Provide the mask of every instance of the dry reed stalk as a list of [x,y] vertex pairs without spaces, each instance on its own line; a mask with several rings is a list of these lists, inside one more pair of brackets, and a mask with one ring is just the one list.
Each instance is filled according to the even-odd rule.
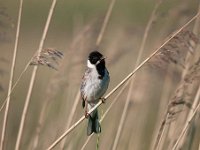
[[[184,79],[186,83],[184,84],[190,84],[187,86],[191,85],[191,86],[196,83],[199,83],[200,82],[199,78],[200,80],[200,57],[199,60],[191,67],[190,68],[188,73]],[[189,112],[187,116],[187,118],[184,126],[183,129],[184,130],[188,130],[186,128],[187,125],[188,127],[188,123],[189,121],[191,126],[192,125],[191,121],[191,117],[193,117],[193,114],[196,107],[197,109],[197,105],[199,102],[199,97],[200,89],[200,85],[198,89],[198,90],[193,102],[192,107]],[[182,139],[182,143],[183,143],[185,136],[186,131],[185,133],[184,131],[184,134],[183,134],[183,131],[181,133],[180,135],[182,136],[181,139]],[[176,142],[177,143],[178,141],[178,143],[180,142],[180,136]],[[182,135],[181,135],[182,133],[183,135]],[[179,144],[176,145],[177,146]],[[189,88],[190,90],[190,87]]]
[[5,111],[4,116],[2,129],[0,145],[0,149],[2,150],[4,146],[4,142],[5,142],[4,140],[6,132],[6,128],[7,122],[8,114],[10,103],[10,94],[12,90],[13,82],[14,73],[16,60],[17,53],[18,47],[19,36],[20,28],[21,18],[22,14],[23,0],[20,0],[18,16],[17,26],[16,33],[14,49],[12,61],[12,63],[10,75],[8,91],[7,95],[8,99],[7,99]]
[[[113,150],[115,150],[117,147],[119,140],[121,134],[122,128],[124,125],[126,116],[127,116],[128,107],[130,102],[132,93],[133,85],[135,81],[135,78],[132,78],[130,82],[131,82],[129,88],[127,96],[125,105],[124,106],[122,114],[119,125],[118,126],[117,132],[115,137],[114,142],[112,149]],[[143,52],[144,52],[144,47],[146,43],[147,37],[148,35],[152,24],[155,19],[157,10],[159,7],[162,1],[163,0],[158,0],[154,7],[150,17],[149,19],[146,27],[144,33],[142,40],[141,46],[140,47],[138,56],[136,61],[135,68],[138,66],[141,60]]]
[[[80,50],[77,52],[81,55],[85,55],[85,51],[90,49],[94,39],[96,38],[96,27],[98,27],[98,25],[96,21],[92,21],[81,30],[75,37],[71,44],[69,52],[65,55],[58,69],[59,71],[54,74],[49,83],[47,87],[46,93],[44,97],[44,101],[39,117],[38,125],[37,126],[35,135],[32,141],[34,141],[33,144],[33,149],[36,149],[38,146],[39,136],[43,126],[44,126],[44,122],[46,113],[48,107],[55,98],[58,92],[63,90],[66,91],[65,89],[68,87],[69,76],[66,77],[66,69],[68,73],[69,72],[76,72],[76,73],[82,69],[77,69],[76,71],[72,71],[70,70],[72,65],[80,66],[80,60],[81,62],[83,61],[79,59],[79,60],[75,59],[75,58],[77,58],[73,56],[76,55],[77,50]],[[72,119],[73,114],[69,115]],[[67,120],[67,124],[66,125],[68,124],[69,120]],[[76,75],[70,75],[74,77]],[[77,67],[72,67],[75,68],[79,68]],[[70,58],[74,58],[74,59],[72,59]]]
[[[20,74],[16,81],[13,85],[10,92],[5,99],[2,104],[0,108],[0,112],[1,112],[12,93],[15,88],[23,76],[24,74],[27,70],[30,65],[39,65],[37,66],[41,65],[46,66],[53,69],[57,70],[58,60],[59,58],[60,60],[63,56],[63,54],[59,51],[55,49],[50,48],[47,48],[43,49],[40,53],[36,52],[29,61],[26,65],[22,72]],[[36,55],[41,55],[39,56]]]
[[[175,118],[176,116],[176,120],[171,123],[170,121],[170,125],[171,124],[169,132],[171,132],[172,133],[168,135],[172,137],[167,137],[171,139],[171,144],[169,144],[169,147],[173,146],[174,142],[172,141],[176,141],[179,134],[181,128],[180,127],[184,125],[182,124],[185,124],[185,121],[189,110],[185,108],[190,108],[191,106],[191,101],[190,103],[191,97],[191,93],[194,89],[193,85],[190,86],[182,80],[181,79],[180,85],[178,88],[177,92],[175,94],[174,101],[171,102],[170,110],[171,116],[171,118]],[[182,74],[182,79],[186,75],[188,71],[189,65],[191,62],[192,61],[188,61],[186,64],[187,67],[184,70]],[[190,59],[188,54],[188,60]],[[179,130],[177,130],[177,128],[178,126],[179,128]]]
[[[199,97],[195,96],[193,103],[190,110],[189,111],[188,115],[187,116],[186,122],[185,125],[188,121],[189,122],[190,117],[191,119],[192,114],[200,101],[200,99],[197,98]],[[191,134],[184,134],[180,142],[178,143],[180,143],[178,147],[180,147],[180,149],[183,148],[184,144],[188,141],[190,141],[187,139],[192,139],[188,136]],[[195,121],[192,121],[190,126],[192,127],[190,128],[195,128]],[[199,92],[200,94],[200,87],[199,85],[197,92],[198,93],[195,95],[198,95]]]
[[175,96],[170,100],[168,104],[167,109],[164,116],[161,124],[159,130],[156,140],[155,144],[154,145],[154,149],[158,149],[159,144],[161,140],[165,127],[164,127],[168,119],[175,115],[176,113],[175,107],[173,106],[180,106],[180,104],[186,104],[187,106],[187,101],[183,100],[182,98],[183,90],[185,90],[185,88],[188,82],[184,82],[184,77],[188,69],[187,61],[184,61],[188,58],[187,51],[188,53],[188,48],[193,54],[194,52],[195,46],[196,46],[198,42],[198,38],[192,33],[186,30],[181,32],[168,43],[155,58],[156,60],[157,58],[162,65],[171,62],[177,64],[182,67],[184,68],[183,74],[182,75],[182,79],[180,83],[181,83],[177,89],[175,93]]
[[200,144],[199,142],[199,146],[198,150],[200,150]]
[[[100,124],[102,122],[109,112],[114,105],[119,99],[119,98],[124,91],[127,86],[128,86],[129,82],[129,80],[122,88],[115,97],[108,108],[107,109],[103,115],[100,120]],[[81,149],[82,150],[84,150],[86,146],[90,140],[91,138],[94,134],[93,132],[87,139],[83,145]]]
[[37,66],[41,65],[46,66],[53,69],[58,70],[57,67],[58,67],[58,63],[59,59],[62,59],[63,57],[63,56],[62,52],[59,51],[55,49],[51,48],[44,48],[46,49],[42,49],[42,51],[40,53],[33,57],[32,61],[31,61],[30,65],[39,65]]
[[[100,47],[99,46],[101,42],[106,28],[108,24],[108,22],[110,18],[114,5],[116,1],[117,0],[111,0],[111,2],[110,2],[108,10],[106,14],[102,25],[96,41],[96,47]],[[68,118],[67,128],[65,129],[68,129],[70,124],[71,124],[73,117],[75,113],[76,108],[78,103],[77,104],[79,97],[80,99],[80,92],[79,95],[76,99],[74,103],[74,107],[73,105],[72,110],[73,113],[71,114],[69,120]],[[65,142],[66,142],[66,138],[65,141],[64,141],[61,143],[61,147],[59,148],[63,149],[64,147]]]
[[[190,82],[195,82],[190,79],[188,78],[192,78],[190,77],[193,76],[198,76],[198,71],[197,67],[198,69],[197,63],[198,65],[198,60],[195,66],[194,64],[195,67],[191,67],[189,71],[194,73],[188,73],[190,74],[186,76],[188,77],[184,77],[188,79],[185,79],[186,80],[191,80]],[[196,35],[199,35],[200,33],[199,26],[200,28],[200,17],[197,17],[197,18],[194,24],[193,31]],[[187,117],[186,123],[187,123],[193,112],[193,111],[196,107],[199,101],[200,100],[195,98],[192,105],[191,109],[190,109],[188,114]],[[183,135],[182,140],[179,147],[182,147],[184,143],[185,140],[186,142],[186,134],[184,134],[184,137]],[[196,56],[199,56],[200,53],[198,52],[199,46],[198,48],[199,44],[196,48],[197,49],[196,52]],[[200,4],[199,2],[199,7],[198,12],[200,12]],[[199,90],[198,92],[199,89],[200,90],[200,86],[199,88],[197,91],[198,94]],[[192,74],[196,74],[197,75],[192,75]],[[195,57],[194,55],[194,59],[195,61]],[[194,81],[194,77],[193,78]],[[194,71],[191,71],[192,70]]]
[[[140,69],[154,56],[173,38],[178,34],[192,22],[199,16],[199,13],[198,13],[193,17],[178,30],[167,40],[158,48],[147,58],[136,68],[129,74],[114,88],[104,97],[105,101],[107,99],[123,85]],[[85,117],[86,116],[83,116],[75,123],[66,131],[56,140],[47,148],[47,150],[51,150],[52,149],[65,137],[74,129],[81,123],[84,121]],[[102,104],[102,101],[99,101],[88,113],[90,114],[92,112],[98,107]]]
[[[179,101],[183,100],[183,105],[185,101],[186,103],[181,107],[173,107],[171,111],[172,112],[181,112],[178,116],[175,123],[174,121],[171,126],[169,131],[171,131],[173,135],[171,135],[174,140],[171,140],[171,146],[173,146],[174,142],[172,142],[178,140],[176,139],[179,134],[180,130],[177,130],[177,127],[180,127],[184,125],[188,115],[188,111],[183,111],[185,107],[183,106],[187,106],[187,99],[189,99],[190,95],[191,95],[192,91],[195,91],[195,85],[189,84],[188,80],[186,76],[189,76],[189,79],[192,75],[192,74],[190,70],[190,66],[193,62],[194,59],[195,61],[195,56],[196,56],[198,52],[197,49],[197,44],[199,41],[199,39],[194,36],[196,35],[190,35],[191,39],[188,39],[188,44],[191,46],[187,47],[194,53],[189,53],[189,51],[186,55],[185,62],[185,67],[182,73],[182,76],[180,84],[177,91],[176,96],[178,100]],[[195,26],[197,26],[196,22],[198,21],[198,16],[195,22]],[[196,28],[193,28],[193,32],[195,29]],[[199,10],[198,13],[200,12]],[[189,106],[191,105],[190,103]],[[191,55],[192,54],[194,55]],[[182,142],[183,144],[183,141]]]
[[[46,49],[42,49],[42,51],[40,53],[36,52],[35,53],[28,62],[23,70],[20,74],[15,83],[14,83],[10,92],[5,99],[2,104],[0,108],[0,112],[1,112],[5,105],[8,100],[8,99],[17,85],[30,65],[39,65],[37,66],[41,65],[46,66],[53,69],[57,70],[58,63],[58,59],[61,59],[63,56],[63,54],[59,51],[55,49],[49,48],[44,48]],[[38,55],[40,56],[37,56]]]
[[10,97],[13,91],[23,76],[24,74],[27,70],[30,65],[29,65],[32,60],[32,58],[26,65],[24,69],[19,76],[16,81],[13,85],[9,95],[6,95],[8,96],[4,99],[2,105],[1,103],[0,112],[1,112],[6,104],[8,100],[8,97]]
[[[171,88],[172,84],[170,80],[170,78],[168,74],[170,73],[170,69],[169,65],[167,69],[166,67],[167,72],[166,70],[166,75],[164,80],[164,84],[162,90],[160,101],[158,113],[158,115],[159,113],[158,118],[161,118],[163,114],[163,111],[166,105],[167,105],[166,102],[167,101],[166,98],[166,96],[167,98],[170,90],[170,86]],[[164,127],[163,132],[161,136],[160,141],[158,141],[158,145],[156,150],[162,149],[164,143],[164,139],[166,136],[165,131],[166,127],[165,129]],[[155,142],[156,138],[155,136],[153,140],[152,139],[152,144],[150,145],[152,145],[151,149],[154,150],[154,147],[153,146]],[[158,126],[156,125],[155,129],[156,129],[160,126]],[[156,130],[155,133],[159,132]]]
[[102,27],[99,34],[96,42],[96,43],[97,48],[100,44],[100,43],[102,40],[106,27],[110,18],[113,8],[115,4],[116,0],[111,0],[109,7],[104,20],[102,26]]
[[[70,126],[75,115],[75,112],[77,108],[77,106],[79,103],[81,97],[80,96],[80,92],[79,89],[76,95],[74,103],[70,112],[70,115],[66,125],[66,128],[67,130]],[[65,138],[65,139],[61,144],[60,149],[64,149],[65,141],[66,143],[67,138]]]
[[[34,66],[30,82],[28,92],[26,97],[25,104],[23,110],[18,133],[15,147],[15,150],[19,150],[19,148],[21,140],[24,127],[25,120],[27,113],[28,108],[31,96],[33,87],[35,80],[36,75],[38,67],[39,66]],[[52,3],[51,7],[50,8],[48,16],[44,29],[42,37],[40,41],[39,47],[37,53],[38,51],[38,57],[41,52],[44,44],[49,26],[52,16],[54,9],[56,5],[57,0],[53,0]]]
[[[27,70],[30,64],[34,65],[35,64],[34,61],[38,59],[35,59],[36,57],[37,52],[36,52],[29,61],[26,65],[24,69],[19,76],[16,81],[13,85],[13,87],[9,96],[10,96],[17,85],[23,76],[24,74]],[[87,34],[88,31],[89,33],[91,29],[91,25],[88,25],[78,37],[77,35],[77,37],[72,44],[72,47],[69,49],[75,50],[76,46],[81,44],[79,43],[78,44],[78,40],[80,42],[80,40],[84,38],[83,37],[87,39],[86,37],[91,34]],[[100,34],[102,34],[100,38],[98,38],[99,40],[99,42],[95,42],[100,44],[101,40],[102,40],[103,34],[104,31],[106,26],[109,19],[108,15],[110,16],[111,11],[112,9],[110,5],[109,8],[110,9],[106,16],[107,20],[108,21],[104,21],[103,26],[105,27],[102,27]],[[0,109],[0,113],[1,112],[5,105],[8,99],[8,96],[7,96],[1,105]],[[36,64],[40,65],[44,64],[42,65],[47,65],[47,66],[49,65],[45,62],[40,62],[42,63],[37,62]],[[86,42],[90,40],[88,40],[85,42],[81,42],[82,43],[88,43]],[[112,3],[114,2],[112,2],[111,5],[113,5]],[[95,25],[98,26],[98,25],[99,24]],[[93,32],[95,32],[94,30]]]
[[[194,110],[190,115],[190,117],[189,115],[186,123],[187,124],[185,124],[183,129],[180,134],[177,140],[172,149],[172,150],[176,150],[177,147],[180,141],[187,131],[189,127],[189,126],[191,123],[191,122],[194,118],[196,114],[200,107],[200,101]],[[195,99],[199,99],[200,97],[200,85],[197,93],[195,97]]]
[[[199,64],[200,60],[199,60],[191,67],[190,67],[188,72],[185,76],[179,87],[177,89],[175,93],[175,95],[171,101],[170,101],[168,105],[168,109],[166,113],[166,116],[170,116],[168,115],[174,116],[176,113],[174,109],[174,106],[176,106],[180,104],[184,104],[190,106],[186,100],[184,99],[188,99],[188,93],[187,95],[189,88],[190,90],[190,85],[194,85],[192,84],[198,81],[197,80],[200,76]],[[162,122],[161,128],[164,128],[165,122],[171,117],[164,117],[164,118]],[[186,97],[183,97],[182,94],[183,92],[187,94],[183,95]],[[162,132],[158,133],[161,134],[162,134]],[[181,124],[179,127],[182,126]],[[162,129],[160,129],[161,132]],[[158,136],[159,138],[159,135]]]
[[[197,17],[197,18],[194,25],[193,30],[193,31],[199,38],[200,30],[199,28],[200,24],[200,17]],[[200,11],[200,2],[199,5],[198,11]]]

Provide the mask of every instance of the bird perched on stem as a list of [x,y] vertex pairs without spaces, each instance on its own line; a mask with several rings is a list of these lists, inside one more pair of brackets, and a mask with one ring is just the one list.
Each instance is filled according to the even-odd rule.
[[87,61],[87,68],[83,77],[82,80],[80,91],[81,91],[82,103],[83,109],[85,106],[85,117],[88,118],[88,122],[87,133],[88,136],[92,134],[93,132],[96,133],[100,133],[101,131],[101,127],[98,118],[98,111],[97,109],[95,110],[90,114],[88,114],[88,111],[98,103],[101,98],[102,102],[106,102],[105,101],[102,97],[106,91],[108,87],[110,79],[109,74],[109,73],[106,68],[105,63],[105,58],[101,53],[97,51],[94,51],[90,53]]

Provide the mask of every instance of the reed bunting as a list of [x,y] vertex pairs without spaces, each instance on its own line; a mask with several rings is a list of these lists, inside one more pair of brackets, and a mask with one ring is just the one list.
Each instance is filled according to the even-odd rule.
[[[87,68],[83,77],[82,80],[80,91],[81,91],[82,103],[83,109],[85,106],[85,115],[88,120],[87,134],[88,136],[92,134],[93,132],[96,133],[100,133],[101,131],[101,127],[98,118],[98,109],[94,110],[89,116],[88,111],[97,104],[102,97],[106,91],[108,87],[110,79],[109,74],[105,66],[105,58],[101,53],[97,51],[94,51],[90,53],[87,62]],[[102,100],[104,103],[103,99]]]

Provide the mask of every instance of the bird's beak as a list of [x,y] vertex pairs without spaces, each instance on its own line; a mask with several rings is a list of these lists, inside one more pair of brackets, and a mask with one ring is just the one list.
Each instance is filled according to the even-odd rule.
[[106,59],[106,57],[103,57],[99,60],[101,61]]
[[106,59],[106,57],[102,57],[100,60],[99,59],[95,65],[98,65],[102,60]]

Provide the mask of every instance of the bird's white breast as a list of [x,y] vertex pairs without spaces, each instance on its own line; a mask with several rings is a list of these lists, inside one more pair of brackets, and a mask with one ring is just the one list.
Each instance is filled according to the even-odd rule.
[[87,59],[87,64],[88,68],[95,68],[97,67],[93,64],[90,64],[92,63],[88,60]]
[[103,78],[101,79],[99,79],[99,75],[96,69],[97,68],[91,68],[90,67],[91,71],[88,75],[84,90],[85,96],[88,98],[86,98],[89,103],[90,103],[90,102],[95,104],[96,103],[100,100],[98,99],[101,98],[106,91],[108,87],[109,82],[110,78],[109,80],[109,75],[107,70],[105,70],[105,74]]

